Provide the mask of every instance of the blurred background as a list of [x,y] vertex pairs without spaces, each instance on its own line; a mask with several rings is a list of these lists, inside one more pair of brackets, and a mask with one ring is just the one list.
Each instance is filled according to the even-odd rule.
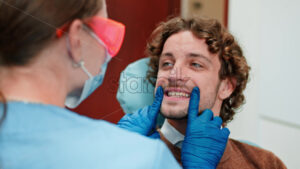
[[236,38],[242,47],[251,69],[250,78],[246,91],[246,103],[228,126],[231,131],[231,138],[249,141],[275,153],[291,169],[300,169],[299,153],[300,149],[300,112],[298,108],[300,92],[300,70],[299,66],[300,58],[298,45],[300,37],[300,13],[298,9],[300,5],[300,1],[294,0],[283,1],[279,0],[187,0],[153,0],[149,1],[133,0],[122,1],[118,0],[107,0],[109,17],[124,23],[126,27],[126,35],[123,47],[120,52],[109,64],[107,73],[103,85],[74,111],[92,118],[107,120],[114,123],[118,121],[124,114],[116,98],[120,73],[130,63],[141,58],[145,57],[144,52],[148,38],[159,22],[164,21],[171,16],[178,16],[189,17],[195,15],[200,15],[214,17],[224,24]]

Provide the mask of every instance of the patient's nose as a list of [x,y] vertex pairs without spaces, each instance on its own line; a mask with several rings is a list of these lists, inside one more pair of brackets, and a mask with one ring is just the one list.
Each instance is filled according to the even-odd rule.
[[188,79],[185,73],[184,69],[179,68],[174,66],[174,67],[170,72],[168,77],[169,85],[172,86],[176,87],[177,86],[179,87],[184,85],[187,81],[189,78]]

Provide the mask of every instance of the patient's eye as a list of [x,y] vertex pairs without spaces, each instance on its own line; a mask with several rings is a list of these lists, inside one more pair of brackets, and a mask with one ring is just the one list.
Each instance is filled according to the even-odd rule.
[[162,61],[161,66],[163,68],[169,68],[173,67],[173,62],[169,61]]
[[202,65],[198,63],[192,62],[191,65],[192,66],[196,68],[202,68],[203,66]]
[[164,62],[162,65],[164,67],[171,66],[174,65],[170,62]]

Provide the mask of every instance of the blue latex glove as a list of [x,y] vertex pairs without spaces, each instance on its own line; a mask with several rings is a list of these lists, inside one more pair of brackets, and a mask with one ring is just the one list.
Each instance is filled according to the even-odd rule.
[[122,118],[118,123],[117,125],[121,128],[138,133],[145,136],[149,136],[152,138],[160,138],[159,134],[156,130],[156,121],[158,114],[160,110],[161,103],[163,99],[163,94],[164,96],[163,90],[161,86],[159,86],[156,92],[155,99],[152,105],[139,110],[134,113],[130,114],[127,114],[124,116]]
[[182,150],[181,155],[183,167],[186,169],[195,168],[216,168],[225,150],[230,131],[226,128],[221,129],[222,121],[221,117],[214,117],[212,111],[207,109],[198,117],[198,111],[200,96],[199,88],[195,87],[192,91],[189,104],[188,115],[188,121],[185,138],[182,145]]

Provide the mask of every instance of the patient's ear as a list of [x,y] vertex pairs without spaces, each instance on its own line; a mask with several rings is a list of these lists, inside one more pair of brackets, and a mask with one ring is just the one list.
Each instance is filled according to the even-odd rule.
[[225,100],[227,98],[232,94],[235,89],[236,85],[236,79],[232,77],[231,78],[227,78],[221,81],[218,94],[218,98],[221,100]]

